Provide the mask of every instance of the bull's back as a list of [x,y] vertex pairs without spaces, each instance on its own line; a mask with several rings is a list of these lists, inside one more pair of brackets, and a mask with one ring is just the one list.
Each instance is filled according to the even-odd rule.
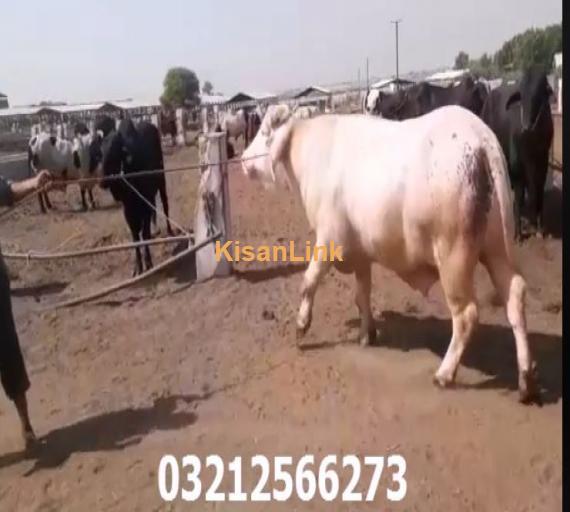
[[[459,106],[445,106],[421,117],[401,122],[381,120],[367,116],[325,116],[299,122],[298,135],[292,139],[292,155],[301,162],[303,174],[309,175],[300,185],[309,221],[314,228],[321,222],[337,222],[341,230],[347,226],[360,237],[360,244],[370,256],[386,266],[403,271],[423,260],[433,264],[433,241],[439,238],[484,228],[486,218],[477,226],[473,222],[474,206],[479,200],[485,209],[490,208],[492,200],[492,185],[482,157],[490,146],[494,149],[494,156],[501,155],[496,138],[476,115]],[[335,221],[329,221],[323,211],[335,216]]]

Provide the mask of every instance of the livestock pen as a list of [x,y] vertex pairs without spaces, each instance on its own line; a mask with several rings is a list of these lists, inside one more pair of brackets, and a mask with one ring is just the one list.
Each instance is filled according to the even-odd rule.
[[[238,452],[246,459],[257,453],[298,457],[305,453],[402,453],[409,462],[407,505],[422,511],[426,504],[453,510],[482,505],[491,510],[506,508],[505,487],[527,506],[555,508],[559,497],[562,376],[562,285],[562,243],[558,235],[544,240],[530,239],[520,249],[521,266],[529,283],[528,325],[541,374],[546,406],[527,410],[515,404],[514,341],[486,274],[478,269],[476,280],[482,324],[459,373],[458,389],[442,392],[427,384],[450,340],[449,317],[439,284],[426,299],[377,266],[373,271],[373,307],[376,323],[383,333],[380,343],[365,350],[357,346],[357,310],[353,303],[353,278],[331,271],[317,293],[312,330],[298,349],[293,330],[304,263],[235,262],[231,276],[197,283],[190,259],[115,294],[69,308],[36,312],[40,308],[114,284],[130,274],[132,254],[122,251],[77,259],[46,261],[9,261],[15,313],[33,385],[29,398],[37,432],[46,444],[40,452],[25,457],[19,450],[16,417],[0,415],[0,480],[11,483],[0,494],[0,508],[5,509],[164,509],[156,490],[156,468],[163,453],[193,453],[202,458],[214,451],[228,461]],[[42,217],[33,201],[0,220],[0,236],[4,250],[40,249],[50,252],[71,251],[122,243],[129,237],[122,215],[108,196],[102,198],[100,210],[76,213],[55,193],[56,212]],[[228,163],[231,237],[251,245],[296,243],[301,245],[314,237],[297,196],[281,189],[270,191],[244,177],[238,161]],[[171,216],[188,230],[194,221],[199,194],[200,171],[166,173],[171,200]],[[198,146],[165,147],[166,168],[201,165]],[[165,260],[181,249],[164,246],[152,249],[157,260]],[[243,482],[249,486],[259,476],[247,468]],[[377,510],[377,504],[361,503],[362,511]],[[7,402],[0,396],[0,409],[8,410]]]

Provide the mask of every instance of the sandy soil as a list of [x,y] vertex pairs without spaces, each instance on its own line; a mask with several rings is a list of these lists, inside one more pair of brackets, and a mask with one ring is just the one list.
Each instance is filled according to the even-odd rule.
[[[70,310],[37,312],[39,308],[125,278],[132,273],[133,254],[119,253],[56,263],[10,263],[16,319],[32,383],[29,398],[33,422],[44,446],[29,458],[22,453],[16,412],[2,393],[0,397],[0,510],[20,511],[141,510],[264,510],[561,511],[562,431],[562,259],[560,195],[552,193],[547,197],[552,237],[526,240],[519,253],[529,286],[528,323],[540,371],[545,403],[543,407],[524,407],[517,403],[514,340],[482,268],[476,275],[481,306],[481,326],[459,372],[457,389],[441,391],[430,380],[448,343],[451,327],[439,284],[426,301],[391,274],[376,266],[373,276],[373,308],[383,335],[380,345],[364,349],[357,345],[357,319],[352,278],[331,271],[317,294],[313,325],[301,350],[295,346],[294,324],[303,267],[296,265],[239,264],[233,277],[193,285],[191,262],[140,286]],[[400,505],[386,501],[387,474],[382,479],[376,504],[302,503],[294,499],[286,504],[162,503],[157,490],[157,467],[162,454],[217,453],[227,462],[237,454],[247,458],[255,454],[299,456],[308,451],[319,459],[327,454],[386,455],[399,452],[407,458],[408,493]],[[129,240],[122,212],[99,190],[101,210],[79,213],[79,191],[69,189],[66,202],[60,194],[56,212],[42,218],[34,201],[0,222],[0,237],[4,249],[78,249]],[[230,175],[234,236],[244,243],[270,243],[292,239],[300,243],[312,238],[297,200],[286,193],[265,191],[236,172]],[[172,216],[187,227],[192,224],[198,176],[187,173],[168,175]],[[186,148],[168,156],[168,166],[196,161],[196,149]],[[244,469],[244,488],[250,492],[259,470]],[[174,249],[153,247],[154,262],[163,261]],[[220,490],[231,490],[231,480],[225,476]],[[359,489],[366,489],[368,474],[364,473]],[[204,484],[211,482],[213,471],[207,469]]]

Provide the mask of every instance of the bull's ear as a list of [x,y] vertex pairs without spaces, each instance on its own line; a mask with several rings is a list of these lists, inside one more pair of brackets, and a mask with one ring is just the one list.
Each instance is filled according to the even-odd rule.
[[511,95],[508,99],[505,107],[507,111],[511,106],[513,104],[521,101],[521,95],[520,91],[517,91],[512,94]]

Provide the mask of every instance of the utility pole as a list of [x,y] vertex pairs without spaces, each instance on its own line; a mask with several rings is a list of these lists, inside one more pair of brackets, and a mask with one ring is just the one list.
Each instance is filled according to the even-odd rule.
[[367,57],[366,62],[366,86],[367,92],[369,89],[369,60]]
[[396,90],[399,90],[399,24],[403,20],[399,19],[396,19],[398,20],[393,20],[391,21],[395,26],[396,50]]

